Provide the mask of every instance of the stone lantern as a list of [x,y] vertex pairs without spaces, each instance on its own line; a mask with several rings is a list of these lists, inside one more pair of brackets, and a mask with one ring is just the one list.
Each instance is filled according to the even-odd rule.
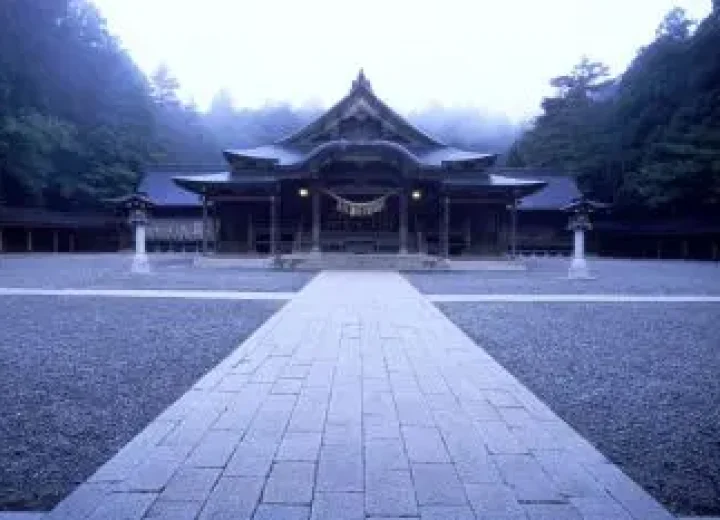
[[146,250],[146,230],[149,219],[149,211],[153,205],[150,199],[143,193],[134,193],[129,195],[109,200],[113,203],[127,214],[128,222],[133,230],[134,236],[135,250],[131,267],[131,271],[135,273],[149,273],[150,267]]
[[570,217],[568,225],[568,229],[572,231],[574,235],[573,246],[573,256],[568,273],[568,278],[573,279],[592,279],[585,256],[585,233],[593,228],[590,218],[591,213],[602,209],[606,209],[609,205],[582,198],[581,198],[564,207],[563,210],[570,213]]

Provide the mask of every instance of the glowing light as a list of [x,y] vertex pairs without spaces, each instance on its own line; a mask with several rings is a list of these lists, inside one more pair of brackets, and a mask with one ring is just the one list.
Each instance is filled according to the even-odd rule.
[[309,194],[309,192],[307,188],[300,188],[298,192],[301,198],[302,197],[307,197]]
[[412,198],[415,200],[417,200],[421,199],[421,192],[418,190],[414,190],[412,193]]

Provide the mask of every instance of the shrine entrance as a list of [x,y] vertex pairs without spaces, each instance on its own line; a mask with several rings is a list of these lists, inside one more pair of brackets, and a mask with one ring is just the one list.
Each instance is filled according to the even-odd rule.
[[400,250],[399,194],[393,190],[383,194],[339,194],[328,189],[322,192],[320,232],[321,250],[329,252],[344,252],[357,254],[384,253],[396,253]]

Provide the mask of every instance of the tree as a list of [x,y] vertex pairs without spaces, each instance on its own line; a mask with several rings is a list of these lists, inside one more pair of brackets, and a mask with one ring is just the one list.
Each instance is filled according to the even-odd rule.
[[718,189],[720,182],[720,159],[717,154],[720,143],[720,63],[717,52],[720,47],[720,26],[717,22],[717,10],[699,26],[680,9],[672,9],[660,24],[654,41],[642,49],[624,73],[610,82],[605,81],[608,69],[584,59],[568,74],[554,79],[551,84],[557,88],[556,96],[543,100],[543,113],[512,147],[509,160],[518,164],[563,168],[576,174],[583,187],[597,197],[614,201],[619,209],[650,209],[657,212],[690,213],[717,211]]
[[676,7],[667,14],[659,26],[656,31],[656,41],[665,38],[677,41],[686,41],[690,38],[693,29],[696,25],[695,21],[688,18],[685,10],[681,8]]

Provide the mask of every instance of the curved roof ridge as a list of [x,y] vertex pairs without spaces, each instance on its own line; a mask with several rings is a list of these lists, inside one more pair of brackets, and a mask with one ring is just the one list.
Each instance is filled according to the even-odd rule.
[[410,129],[418,136],[426,140],[428,145],[443,146],[447,145],[410,122],[404,117],[397,112],[375,94],[369,81],[365,75],[364,70],[361,68],[356,79],[353,82],[350,91],[322,114],[308,124],[288,136],[273,143],[279,145],[293,145],[292,141],[296,140],[324,121],[329,119],[355,96],[363,94],[376,103],[392,117],[396,119],[399,123]]

